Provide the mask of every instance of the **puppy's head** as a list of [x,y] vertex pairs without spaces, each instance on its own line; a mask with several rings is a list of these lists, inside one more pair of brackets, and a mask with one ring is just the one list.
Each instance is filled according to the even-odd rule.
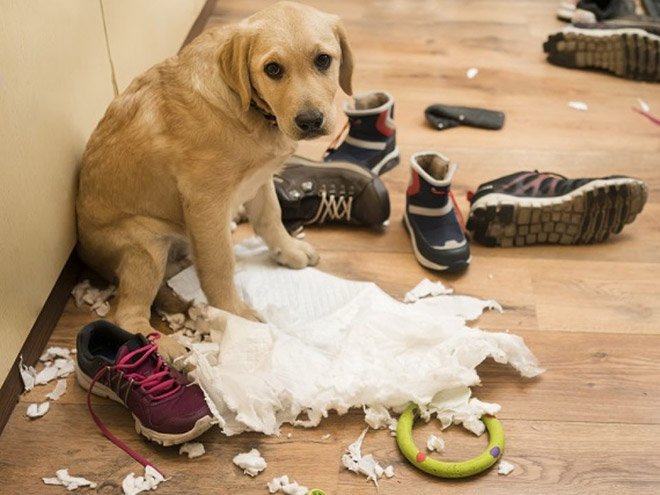
[[220,70],[225,83],[239,96],[244,110],[249,112],[251,102],[274,115],[281,130],[293,140],[310,139],[330,133],[335,124],[336,110],[333,102],[336,91],[340,86],[348,95],[352,94],[351,82],[353,66],[352,56],[343,26],[337,16],[326,14],[307,6],[290,2],[280,2],[256,14],[239,24],[227,40],[220,53]]

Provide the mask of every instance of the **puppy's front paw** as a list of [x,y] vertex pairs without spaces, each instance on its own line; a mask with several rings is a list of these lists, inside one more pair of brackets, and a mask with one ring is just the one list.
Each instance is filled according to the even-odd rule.
[[319,256],[314,247],[307,242],[296,239],[291,239],[281,248],[277,249],[273,252],[275,260],[280,264],[296,269],[300,269],[309,266],[313,266],[317,264],[319,260]]
[[192,369],[191,365],[184,363],[185,359],[189,352],[184,346],[171,336],[161,334],[161,337],[157,340],[158,352],[163,358],[167,362],[180,371],[188,372]]
[[226,308],[228,312],[246,319],[251,321],[262,322],[264,321],[256,311],[250,306],[241,300],[239,298],[235,303]]

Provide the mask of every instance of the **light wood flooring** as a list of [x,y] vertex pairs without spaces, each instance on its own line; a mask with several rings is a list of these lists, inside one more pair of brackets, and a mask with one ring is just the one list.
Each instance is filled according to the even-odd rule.
[[[313,5],[343,17],[357,58],[354,85],[357,92],[384,88],[396,97],[395,118],[403,164],[384,177],[392,198],[391,226],[384,233],[344,228],[307,229],[307,239],[317,245],[323,258],[318,268],[348,278],[375,281],[397,298],[424,277],[434,277],[417,264],[401,222],[410,153],[421,150],[439,150],[461,165],[453,186],[465,214],[468,210],[465,193],[487,180],[519,170],[554,171],[571,177],[630,174],[648,182],[650,199],[638,221],[604,244],[592,246],[491,249],[473,245],[473,262],[466,275],[440,278],[460,293],[499,300],[506,312],[485,314],[476,324],[486,330],[508,330],[523,337],[548,371],[539,379],[525,382],[509,369],[488,362],[479,368],[484,385],[475,392],[483,400],[499,402],[508,445],[504,457],[516,467],[507,478],[493,471],[467,481],[446,481],[427,476],[408,465],[386,431],[369,432],[362,450],[395,467],[396,477],[380,482],[380,489],[342,468],[339,457],[365,426],[360,412],[331,417],[314,430],[286,429],[279,439],[252,433],[226,439],[216,430],[202,436],[208,454],[194,461],[179,456],[175,448],[166,449],[144,442],[133,431],[131,417],[120,406],[105,400],[94,400],[96,409],[109,428],[173,477],[158,489],[159,494],[266,494],[265,483],[284,473],[306,485],[340,495],[395,494],[660,494],[660,129],[631,110],[640,96],[660,114],[660,86],[620,79],[607,75],[555,67],[545,63],[541,46],[547,34],[563,27],[553,16],[558,0],[350,1],[308,1]],[[39,480],[61,468],[103,483],[97,493],[116,494],[125,474],[142,469],[100,434],[88,415],[82,390],[69,378],[69,390],[43,418],[31,422],[24,414],[28,403],[41,400],[52,384],[23,396],[0,439],[0,494],[64,494],[64,488],[46,487]],[[498,108],[506,113],[506,126],[498,132],[464,128],[438,132],[424,125],[423,111],[428,104],[441,103]],[[93,316],[69,303],[51,339],[51,344],[73,346],[76,331]],[[444,459],[468,457],[481,451],[486,441],[451,427],[444,435],[448,446]],[[232,23],[271,2],[256,0],[221,0],[210,23]],[[258,447],[270,465],[255,480],[246,476],[230,462],[234,455]],[[301,144],[299,153],[318,159],[329,139]],[[420,425],[415,435],[420,444],[437,425]],[[566,106],[569,100],[585,101],[590,109],[584,113]],[[465,76],[468,67],[478,67],[479,75],[471,81]],[[243,226],[236,238],[247,235],[248,227]]]

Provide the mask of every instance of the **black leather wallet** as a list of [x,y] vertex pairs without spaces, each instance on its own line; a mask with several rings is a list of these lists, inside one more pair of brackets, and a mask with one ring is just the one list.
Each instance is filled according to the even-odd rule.
[[478,108],[445,105],[441,104],[436,104],[428,107],[425,111],[425,116],[430,125],[437,130],[442,130],[463,125],[493,130],[497,130],[502,128],[504,124],[505,116],[502,112]]

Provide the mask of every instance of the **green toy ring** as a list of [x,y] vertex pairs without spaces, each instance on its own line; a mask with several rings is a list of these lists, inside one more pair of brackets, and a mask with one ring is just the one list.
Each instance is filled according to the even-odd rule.
[[415,445],[412,434],[414,423],[419,411],[417,404],[411,404],[399,418],[396,434],[397,444],[407,460],[419,469],[435,476],[446,478],[465,478],[483,472],[495,464],[502,455],[504,450],[504,433],[502,425],[498,419],[493,416],[485,415],[481,419],[485,425],[489,435],[489,443],[485,451],[478,456],[462,462],[442,462],[429,457]]

